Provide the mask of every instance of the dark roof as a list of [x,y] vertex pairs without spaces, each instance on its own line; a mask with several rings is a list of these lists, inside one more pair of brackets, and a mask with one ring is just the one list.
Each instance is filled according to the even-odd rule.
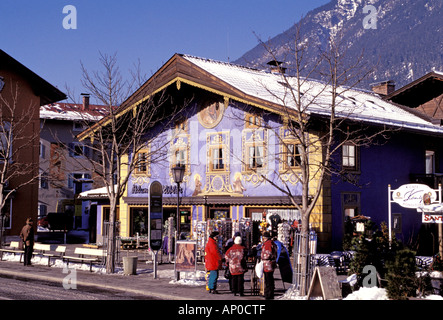
[[66,94],[62,92],[58,89],[42,78],[19,62],[10,56],[0,49],[0,69],[9,70],[13,71],[20,75],[28,81],[31,87],[35,94],[40,97],[40,105],[50,104],[58,101],[66,99]]
[[383,99],[390,101],[413,108],[415,108],[439,96],[443,93],[443,73],[432,71],[416,80],[396,90],[390,94]]

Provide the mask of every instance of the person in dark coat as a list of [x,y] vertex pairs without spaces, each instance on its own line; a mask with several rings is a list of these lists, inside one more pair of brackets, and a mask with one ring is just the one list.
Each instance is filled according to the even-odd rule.
[[209,274],[208,283],[209,293],[216,294],[218,293],[217,288],[218,273],[222,266],[222,257],[217,244],[217,240],[219,233],[215,231],[216,232],[212,232],[205,247],[205,267],[208,272],[209,270]]
[[31,217],[26,220],[26,224],[22,229],[20,233],[20,237],[24,245],[24,265],[27,266],[31,265],[31,260],[33,251],[34,241],[34,234],[33,221]]
[[265,299],[274,299],[274,290],[275,286],[274,277],[274,271],[276,267],[277,251],[277,247],[271,238],[269,232],[265,232],[263,235],[263,244],[261,252],[261,259],[263,262],[264,287],[264,293]]
[[225,259],[228,264],[230,273],[231,273],[232,277],[231,281],[232,285],[232,290],[235,296],[240,293],[240,296],[244,296],[244,274],[247,270],[246,265],[246,251],[245,247],[241,245],[242,241],[241,237],[237,236],[234,241],[234,243],[225,254]]

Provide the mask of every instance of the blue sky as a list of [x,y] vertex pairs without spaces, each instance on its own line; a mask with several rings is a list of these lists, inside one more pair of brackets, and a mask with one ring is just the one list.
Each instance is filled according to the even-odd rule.
[[[82,0],[0,0],[0,48],[52,84],[64,91],[66,85],[79,96],[82,91],[80,61],[91,71],[99,69],[99,52],[110,54],[117,53],[120,68],[123,74],[139,59],[144,72],[149,76],[154,72],[175,53],[184,53],[224,61],[233,61],[258,44],[255,34],[265,40],[282,32],[290,27],[309,11],[329,2],[331,0],[222,0],[129,0],[123,1]],[[76,8],[77,29],[64,29],[63,20],[67,21],[68,13],[63,13],[63,8],[70,4]]]

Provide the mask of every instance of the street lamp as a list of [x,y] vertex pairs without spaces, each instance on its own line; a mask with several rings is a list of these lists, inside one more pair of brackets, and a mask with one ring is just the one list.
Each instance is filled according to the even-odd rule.
[[[172,168],[172,171],[174,182],[178,183],[177,184],[177,206],[176,227],[176,246],[175,246],[177,249],[177,242],[179,239],[180,219],[179,205],[180,195],[180,184],[183,180],[183,179],[185,168],[184,166],[180,166],[180,164],[177,164],[176,166]],[[177,281],[180,280],[180,276],[179,272],[175,272]],[[177,252],[175,252],[175,256],[177,257]]]
[[183,180],[184,173],[185,171],[185,167],[178,164],[178,165],[172,168],[172,171],[174,182],[177,183],[177,207],[176,226],[177,236],[176,241],[178,240],[180,223],[179,205],[180,191],[180,184]]

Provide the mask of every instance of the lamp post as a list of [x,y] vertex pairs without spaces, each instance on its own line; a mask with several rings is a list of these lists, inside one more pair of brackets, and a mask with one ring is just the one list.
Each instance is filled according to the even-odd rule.
[[[177,242],[179,239],[180,219],[179,205],[180,195],[180,184],[183,180],[183,179],[185,168],[184,166],[180,166],[180,164],[177,164],[176,166],[172,168],[172,171],[174,182],[177,183],[177,204],[176,225],[176,237],[175,235],[176,246],[175,246],[177,249]],[[179,272],[176,272],[176,280],[179,280]],[[175,252],[175,255],[177,255],[177,252]]]
[[176,220],[177,224],[176,226],[177,234],[177,238],[179,234],[180,224],[179,206],[180,194],[180,184],[183,180],[183,179],[185,168],[186,167],[178,165],[174,167],[173,166],[172,170],[174,182],[177,183],[177,213]]

